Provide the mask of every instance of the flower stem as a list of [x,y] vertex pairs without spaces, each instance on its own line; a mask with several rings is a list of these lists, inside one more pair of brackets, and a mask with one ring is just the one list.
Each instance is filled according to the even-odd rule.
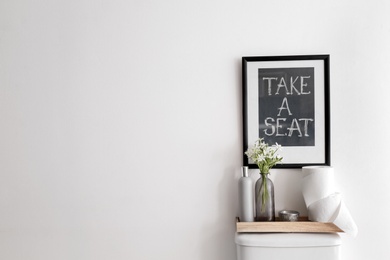
[[[261,173],[262,178],[263,192],[261,200],[262,200],[261,212],[265,212],[265,210],[266,206],[265,206],[267,199],[268,201],[269,195],[267,181],[267,174],[265,173]],[[258,197],[260,194],[261,188],[260,190],[259,188],[259,192]]]

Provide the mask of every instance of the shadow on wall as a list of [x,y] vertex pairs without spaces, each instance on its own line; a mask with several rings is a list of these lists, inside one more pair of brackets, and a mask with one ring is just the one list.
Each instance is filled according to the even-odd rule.
[[201,228],[201,231],[204,238],[201,242],[201,248],[200,259],[205,260],[236,260],[236,249],[234,240],[235,230],[235,218],[237,214],[238,202],[238,195],[237,197],[238,188],[237,184],[240,173],[239,167],[232,167],[234,166],[225,169],[218,186],[218,219],[212,219],[208,222],[204,222]]
[[273,169],[271,175],[271,179],[273,180],[275,188],[275,208],[276,214],[281,210],[294,210],[299,211],[301,216],[307,216],[307,209],[303,197],[301,189],[302,173],[302,169]]

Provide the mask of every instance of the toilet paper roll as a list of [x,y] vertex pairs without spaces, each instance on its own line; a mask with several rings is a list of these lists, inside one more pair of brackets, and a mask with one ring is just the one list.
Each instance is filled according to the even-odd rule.
[[334,176],[334,171],[332,167],[324,166],[308,166],[302,168],[303,177],[302,182],[302,193],[307,207],[309,207],[312,203],[320,200],[334,193],[335,193]]
[[328,171],[329,171],[329,169],[333,170],[334,169],[330,166],[305,166],[303,167],[302,168],[302,177],[305,177],[315,172]]
[[313,203],[308,207],[308,216],[309,220],[319,222],[332,222],[336,219],[339,214],[340,207],[341,203],[341,194],[339,193],[334,193],[327,197]]
[[349,211],[342,200],[340,193],[335,193],[334,174],[333,167],[323,166],[310,166],[308,167],[303,167],[302,170],[303,175],[302,182],[302,192],[308,211],[308,216],[311,221],[324,222],[332,222],[346,233],[354,237],[357,235],[358,231],[357,227]]
[[345,232],[345,233],[354,237],[356,237],[358,230],[357,226],[352,217],[348,209],[343,201],[341,201],[339,212],[336,218],[333,222],[333,223]]

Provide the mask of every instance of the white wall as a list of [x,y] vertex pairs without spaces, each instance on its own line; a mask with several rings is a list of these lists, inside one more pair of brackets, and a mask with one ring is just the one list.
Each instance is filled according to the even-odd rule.
[[[342,255],[345,260],[388,259],[390,224],[382,217],[390,214],[390,181],[388,163],[390,139],[388,133],[390,62],[390,6],[388,1],[314,1],[310,0],[248,1],[195,1],[55,0],[2,0],[0,7],[0,259],[58,260],[65,259],[174,259],[235,260],[234,218],[237,214],[237,180],[241,163],[241,57],[253,55],[331,54],[332,164],[335,168],[337,182],[347,204],[359,227],[358,238],[343,237]],[[297,189],[299,182],[297,169],[274,171],[278,207],[287,206],[302,208],[302,198]],[[285,199],[291,193],[295,199]]]

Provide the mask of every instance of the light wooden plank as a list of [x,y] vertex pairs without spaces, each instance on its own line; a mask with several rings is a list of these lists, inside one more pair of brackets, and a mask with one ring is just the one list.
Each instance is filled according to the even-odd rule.
[[273,232],[290,233],[294,232],[307,233],[329,233],[344,232],[338,227],[334,223],[315,222],[307,221],[285,222],[280,221],[268,222],[242,222],[236,221],[236,228],[237,232],[263,233],[267,232],[268,233]]

